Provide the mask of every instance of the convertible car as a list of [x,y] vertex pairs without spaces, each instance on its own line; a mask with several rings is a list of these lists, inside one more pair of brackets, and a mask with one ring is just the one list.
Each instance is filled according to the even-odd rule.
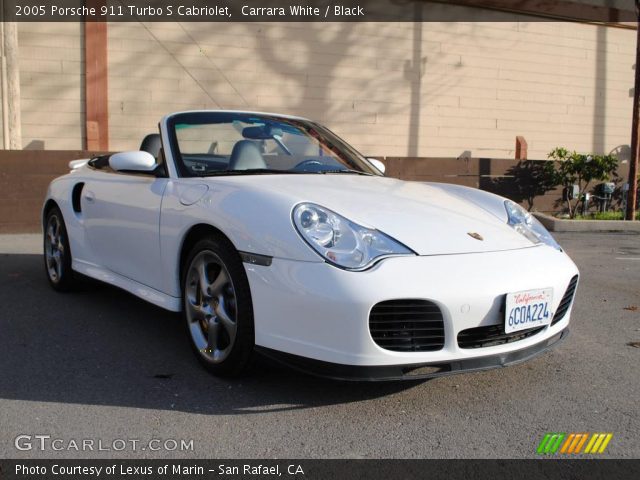
[[52,288],[67,292],[83,275],[112,284],[165,309],[182,313],[194,353],[206,368],[217,375],[236,375],[248,369],[255,351],[311,373],[340,379],[383,380],[429,377],[509,365],[538,355],[566,338],[579,270],[543,226],[517,203],[489,193],[456,185],[404,181],[385,177],[382,162],[364,157],[326,128],[310,120],[283,115],[230,111],[197,111],[169,114],[160,121],[159,133],[146,136],[140,150],[70,162],[70,173],[51,182],[42,210],[45,270]]

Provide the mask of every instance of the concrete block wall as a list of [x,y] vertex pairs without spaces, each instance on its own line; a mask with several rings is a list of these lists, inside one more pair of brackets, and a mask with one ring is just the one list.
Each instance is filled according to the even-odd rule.
[[625,157],[630,139],[635,31],[574,23],[544,22],[513,16],[514,22],[465,23],[231,24],[166,23],[109,25],[110,136],[112,149],[135,148],[144,134],[154,130],[160,116],[170,111],[198,108],[235,108],[303,115],[325,123],[369,156],[456,156],[468,151],[472,156],[513,157],[516,135],[524,135],[529,144],[529,158],[542,158],[558,145],[583,151],[608,152],[618,149]]
[[82,149],[84,145],[84,92],[83,24],[79,23],[19,23],[18,30],[22,125],[22,142],[23,148],[31,149],[64,150]]

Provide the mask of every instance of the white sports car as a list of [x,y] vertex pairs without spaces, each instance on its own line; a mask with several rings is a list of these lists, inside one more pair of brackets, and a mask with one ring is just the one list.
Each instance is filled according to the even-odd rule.
[[327,129],[309,120],[282,115],[229,111],[198,111],[169,114],[160,121],[160,133],[147,136],[140,150],[70,162],[71,172],[51,182],[43,207],[45,268],[50,283],[56,290],[70,290],[80,274],[107,282],[171,311],[182,311],[195,355],[214,374],[231,375],[245,371],[255,351],[315,374],[344,379],[375,380],[427,377],[508,365],[534,357],[565,338],[579,270],[541,224],[517,204],[487,192],[455,185],[403,181],[383,176],[384,164],[364,157]]

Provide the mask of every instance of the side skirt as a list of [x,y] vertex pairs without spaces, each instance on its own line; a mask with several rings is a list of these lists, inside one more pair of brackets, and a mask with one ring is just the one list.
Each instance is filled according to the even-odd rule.
[[181,298],[171,296],[116,273],[97,265],[73,259],[72,264],[72,269],[79,273],[95,279],[118,287],[148,302],[170,311],[177,312],[182,311]]

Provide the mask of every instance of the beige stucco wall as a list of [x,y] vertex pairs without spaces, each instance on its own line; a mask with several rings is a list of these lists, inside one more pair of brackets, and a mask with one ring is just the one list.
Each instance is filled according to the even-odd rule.
[[22,148],[47,149],[82,149],[84,142],[84,66],[82,42],[83,26],[80,22],[70,23],[19,23],[18,30],[22,125]]
[[[117,150],[137,148],[144,134],[154,131],[161,115],[171,111],[199,108],[236,108],[299,114],[325,123],[367,155],[394,156],[457,156],[468,150],[473,156],[514,157],[515,135],[524,135],[529,144],[529,158],[544,158],[549,150],[560,145],[583,151],[608,152],[630,142],[635,31],[582,24],[531,22],[525,17],[512,17],[520,21],[485,23],[286,23],[280,24],[110,23],[108,28],[109,74],[110,147]],[[45,148],[79,148],[82,143],[82,58],[80,44],[81,24],[20,24],[24,146],[35,139],[45,141]]]
[[526,136],[531,158],[542,158],[557,145],[588,151],[608,151],[629,143],[631,116],[635,35],[634,31],[580,24],[533,22],[482,23],[234,24],[110,24],[109,43],[111,145],[115,148],[133,148],[145,132],[153,130],[160,115],[174,110],[196,108],[241,108],[303,115],[322,121],[368,155],[457,156],[468,150],[474,156],[513,157],[516,135]]

